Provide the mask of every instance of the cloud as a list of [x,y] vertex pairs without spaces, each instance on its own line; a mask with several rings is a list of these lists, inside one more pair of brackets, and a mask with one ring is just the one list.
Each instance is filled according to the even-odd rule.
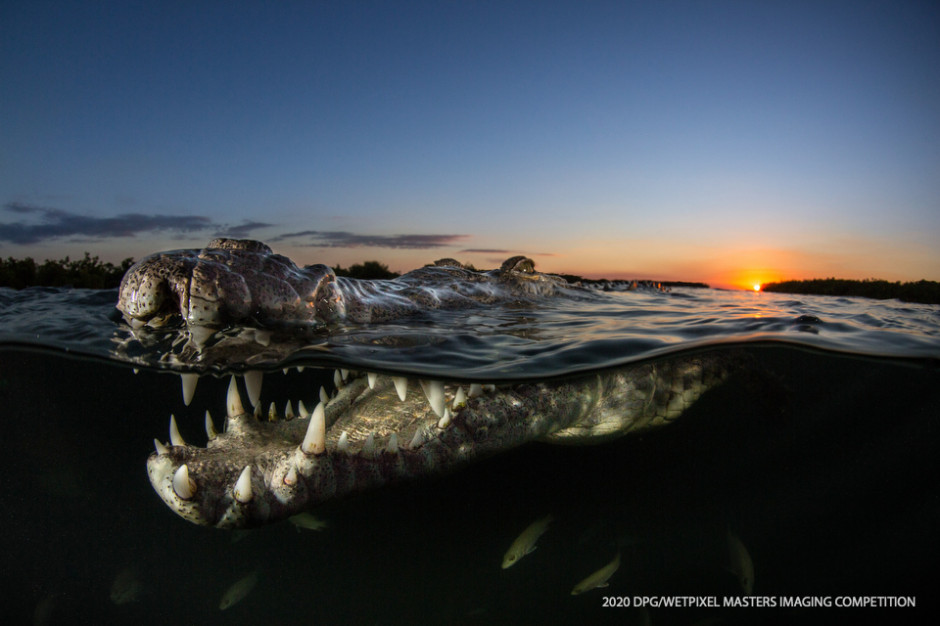
[[314,235],[318,234],[318,231],[312,230],[305,230],[292,233],[286,233],[269,238],[271,242],[277,242],[289,239]]
[[556,253],[548,252],[526,252],[517,250],[497,249],[476,248],[459,250],[459,253],[500,254],[512,255],[523,254],[529,256],[538,256],[551,257],[560,256]]
[[[201,234],[214,231],[214,237],[250,238],[256,230],[276,226],[270,223],[246,220],[236,225],[220,224],[205,216],[181,215],[149,215],[137,213],[126,213],[111,217],[97,217],[84,215],[52,207],[34,205],[21,202],[8,202],[2,207],[5,212],[17,215],[21,218],[11,222],[0,222],[0,241],[16,244],[34,244],[62,238],[92,240],[134,236],[157,231],[165,231],[183,234]],[[344,231],[327,231],[305,230],[280,235],[270,238],[271,242],[294,240],[300,246],[336,248],[377,247],[405,249],[426,249],[444,247],[464,239],[469,235],[442,234],[361,235]]]
[[187,215],[147,215],[135,213],[128,213],[110,217],[90,217],[55,208],[37,206],[19,202],[7,202],[3,208],[7,212],[25,216],[36,216],[39,220],[0,223],[0,241],[18,244],[32,244],[59,238],[81,236],[99,239],[122,237],[133,237],[140,233],[156,231],[172,231],[183,233],[219,228],[208,217]]
[[274,224],[258,222],[254,222],[246,220],[243,223],[235,226],[227,226],[216,232],[214,236],[218,237],[237,238],[244,238],[251,237],[253,230],[274,226]]
[[468,237],[468,235],[420,234],[385,235],[364,235],[341,231],[315,231],[310,230],[293,233],[287,233],[271,238],[272,243],[289,239],[305,238],[309,241],[296,244],[309,247],[348,248],[363,247],[375,247],[405,249],[427,249],[448,246]]

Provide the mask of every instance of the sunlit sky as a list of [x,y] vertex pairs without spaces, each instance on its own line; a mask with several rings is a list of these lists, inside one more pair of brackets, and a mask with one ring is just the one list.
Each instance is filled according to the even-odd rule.
[[445,256],[491,268],[512,254],[529,254],[541,270],[594,276],[689,280],[739,288],[774,279],[825,277],[940,280],[940,6],[935,2],[734,1],[588,2],[54,2],[7,0],[0,4],[0,257],[60,258],[90,252],[112,262],[165,249],[199,247],[218,235],[261,239],[299,263],[342,264],[378,259],[401,272]]

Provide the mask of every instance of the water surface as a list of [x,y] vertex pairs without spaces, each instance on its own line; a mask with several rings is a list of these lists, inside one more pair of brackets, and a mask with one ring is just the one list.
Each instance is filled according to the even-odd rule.
[[[253,343],[251,366],[274,370],[285,364],[336,364],[430,374],[436,377],[510,379],[559,376],[589,369],[604,368],[680,351],[743,342],[783,342],[800,346],[861,355],[935,359],[940,356],[940,307],[888,300],[725,291],[706,289],[677,289],[668,293],[649,291],[594,293],[580,299],[560,298],[528,306],[482,306],[471,310],[435,311],[380,325],[345,325],[335,328],[304,326],[267,331],[262,344],[254,340],[255,330],[232,329],[219,333],[209,341],[209,348],[233,338]],[[184,355],[178,332],[133,331],[126,325],[116,323],[116,290],[73,290],[57,288],[34,288],[18,291],[2,288],[0,292],[0,343],[21,344],[152,367],[183,369],[244,369],[246,359]]]

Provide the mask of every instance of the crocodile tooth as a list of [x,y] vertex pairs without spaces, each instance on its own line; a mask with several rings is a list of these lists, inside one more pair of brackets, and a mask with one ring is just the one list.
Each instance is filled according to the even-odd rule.
[[296,484],[297,480],[297,469],[295,464],[291,461],[291,465],[288,471],[283,480],[285,484],[290,485]]
[[259,329],[255,329],[254,334],[256,343],[266,347],[270,345],[272,335],[272,331],[263,330]]
[[362,452],[370,455],[373,453],[374,445],[374,433],[370,433],[366,439],[363,445],[361,450]]
[[139,368],[133,368],[133,373],[136,374],[134,375],[139,374]]
[[340,375],[343,382],[346,382],[348,378],[349,374],[349,370],[345,369],[340,369]]
[[453,404],[452,405],[455,410],[465,404],[467,400],[467,397],[462,387],[463,386],[459,386],[453,400]]
[[195,326],[190,328],[190,335],[193,342],[200,351],[208,341],[215,333],[215,329],[202,326]]
[[268,420],[272,422],[277,421],[277,413],[276,408],[273,402],[269,403],[268,416]]
[[334,370],[334,375],[333,379],[334,385],[337,389],[343,388],[343,380],[339,370]]
[[283,368],[282,367],[282,372],[285,376],[288,374],[289,370],[289,368],[285,368],[287,367]]
[[235,484],[233,492],[234,498],[239,502],[243,504],[250,502],[253,496],[252,492],[251,477],[251,465],[249,465],[244,468]]
[[246,389],[252,406],[258,406],[260,400],[263,377],[263,372],[258,370],[246,371],[244,375]]
[[227,394],[227,409],[229,417],[236,417],[245,413],[245,412],[239,393],[235,376],[233,375],[231,378]]
[[414,436],[409,445],[409,449],[415,450],[422,445],[424,441],[423,432],[421,428],[418,428],[415,432]]
[[487,385],[483,385],[483,391],[490,393],[495,392],[496,388],[495,384],[485,384]]
[[133,318],[128,321],[132,329],[139,329],[145,326],[147,324],[142,320]]
[[393,382],[400,400],[404,401],[407,395],[407,391],[408,381],[406,377],[396,376],[392,378]]
[[294,412],[291,402],[288,399],[285,409],[284,413],[287,420],[293,419],[296,415]]
[[301,418],[313,414],[309,411],[308,411],[302,401],[298,401],[297,405],[298,407],[298,413]]
[[369,388],[374,390],[378,374],[374,372],[367,372],[367,376]]
[[205,414],[205,428],[209,441],[217,437],[218,433],[214,427],[214,423],[210,414],[208,409]]
[[255,405],[253,411],[253,417],[259,421],[262,415],[262,411],[261,407],[259,402],[259,404]]
[[325,450],[326,429],[325,424],[325,411],[323,403],[319,403],[316,407],[311,415],[306,434],[301,446],[302,451],[306,454],[322,454]]
[[392,433],[389,438],[386,448],[387,452],[393,454],[397,454],[399,450],[398,447],[398,440],[397,433]]
[[304,371],[305,367],[306,366],[296,366],[295,368],[298,373],[302,373]]
[[180,434],[176,422],[175,418],[171,413],[170,420],[169,430],[170,444],[173,446],[184,446],[187,444]]
[[185,406],[189,406],[192,400],[198,381],[199,375],[195,373],[184,373],[180,375],[181,377],[183,401]]
[[154,443],[157,454],[167,454],[170,450],[161,442],[158,439],[154,438]]
[[478,383],[472,383],[469,390],[468,397],[472,398],[477,396],[482,395],[482,385]]
[[347,431],[343,430],[337,442],[336,447],[338,451],[343,452],[347,452],[349,447],[348,440],[348,436]]
[[443,414],[440,419],[437,426],[441,429],[445,429],[451,422],[451,414],[449,409],[445,408]]
[[326,391],[322,385],[319,390],[319,400],[325,404],[328,403],[330,399],[329,395]]
[[443,382],[438,380],[436,381],[433,380],[428,383],[427,393],[428,399],[432,409],[438,417],[443,417],[445,407],[444,384]]
[[176,471],[173,476],[172,485],[174,491],[179,498],[183,500],[189,500],[195,495],[196,489],[196,485],[194,481],[190,479],[187,465],[183,463]]

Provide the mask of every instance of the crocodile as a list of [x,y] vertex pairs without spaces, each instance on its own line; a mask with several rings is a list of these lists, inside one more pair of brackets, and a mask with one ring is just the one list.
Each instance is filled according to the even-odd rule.
[[[262,371],[248,368],[229,382],[224,427],[220,430],[207,412],[205,448],[184,442],[171,415],[169,442],[156,439],[146,465],[152,486],[172,511],[194,523],[222,528],[255,527],[283,520],[325,501],[404,480],[443,473],[478,459],[534,441],[564,444],[598,443],[672,422],[709,389],[724,380],[732,369],[727,357],[702,352],[557,378],[491,383],[485,381],[410,377],[397,372],[335,370],[330,392],[321,386],[318,403],[311,411],[298,402],[296,414],[289,402],[284,412],[260,407]],[[366,281],[339,277],[325,264],[300,267],[258,241],[218,239],[201,250],[180,250],[149,255],[128,270],[121,283],[117,307],[132,329],[158,329],[201,337],[191,358],[198,362],[208,337],[227,328],[282,329],[331,331],[346,324],[378,324],[438,308],[457,309],[508,303],[531,307],[550,297],[592,298],[600,295],[560,277],[535,271],[531,258],[511,257],[497,270],[480,272],[448,258],[391,280]],[[184,401],[189,404],[199,373],[182,374]],[[245,360],[245,341],[235,341],[237,358]],[[238,377],[244,380],[245,395],[239,390]]]

